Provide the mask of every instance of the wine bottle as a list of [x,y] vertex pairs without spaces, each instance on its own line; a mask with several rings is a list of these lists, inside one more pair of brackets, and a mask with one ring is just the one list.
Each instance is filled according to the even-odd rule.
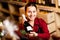
[[29,33],[32,31],[33,31],[33,29],[31,25],[26,21],[24,23],[25,31]]

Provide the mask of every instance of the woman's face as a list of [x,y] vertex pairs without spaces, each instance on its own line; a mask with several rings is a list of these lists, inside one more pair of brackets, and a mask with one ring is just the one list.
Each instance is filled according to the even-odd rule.
[[27,7],[26,13],[26,17],[31,21],[33,21],[36,17],[37,13],[37,9],[33,6],[28,6],[30,7]]

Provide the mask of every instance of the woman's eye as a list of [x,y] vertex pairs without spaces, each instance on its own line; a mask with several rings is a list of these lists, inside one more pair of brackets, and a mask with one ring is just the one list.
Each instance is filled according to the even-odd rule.
[[28,13],[31,13],[31,11],[28,11]]
[[37,11],[28,11],[28,13],[35,13]]

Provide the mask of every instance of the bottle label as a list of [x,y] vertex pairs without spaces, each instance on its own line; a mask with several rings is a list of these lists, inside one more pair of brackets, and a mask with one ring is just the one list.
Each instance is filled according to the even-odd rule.
[[31,26],[27,26],[27,31],[29,31],[33,30]]

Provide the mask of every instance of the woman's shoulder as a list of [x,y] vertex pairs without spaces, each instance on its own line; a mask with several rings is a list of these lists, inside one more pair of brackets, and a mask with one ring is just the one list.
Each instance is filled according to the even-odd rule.
[[41,18],[36,18],[35,20],[39,22],[40,23],[46,23],[45,20],[44,20]]
[[41,21],[45,21],[41,18],[37,18],[39,17],[35,18],[35,20]]

